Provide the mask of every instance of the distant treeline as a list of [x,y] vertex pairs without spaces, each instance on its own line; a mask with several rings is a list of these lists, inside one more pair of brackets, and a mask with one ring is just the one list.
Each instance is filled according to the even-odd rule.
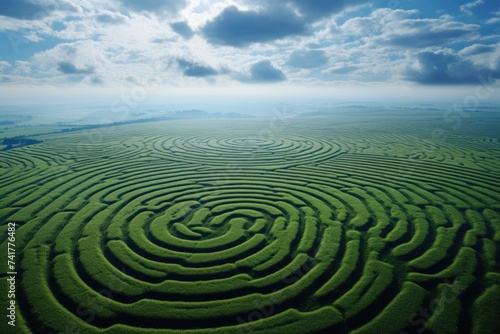
[[176,111],[174,116],[165,116],[153,117],[141,119],[135,119],[126,121],[114,122],[102,124],[98,124],[80,125],[75,127],[62,129],[61,132],[66,132],[77,131],[87,129],[93,129],[102,128],[125,125],[140,123],[144,123],[160,121],[172,120],[187,119],[198,118],[202,119],[211,118],[242,118],[253,117],[251,116],[232,112],[228,113],[209,113],[205,111],[197,110],[184,110],[180,111]]
[[2,140],[2,144],[7,146],[3,149],[4,151],[23,146],[38,144],[43,142],[44,141],[29,138],[21,137],[15,137],[11,138],[5,138]]
[[132,120],[128,121],[114,122],[102,124],[95,124],[83,125],[75,127],[62,129],[60,132],[67,132],[78,131],[86,129],[94,129],[110,127],[117,126],[132,124],[138,123],[142,123],[160,121],[164,120],[175,119],[176,118],[170,117],[153,117],[155,118],[151,118]]
[[[139,119],[134,119],[125,121],[113,122],[102,124],[98,124],[76,125],[69,128],[70,124],[60,122],[55,124],[59,127],[65,127],[60,130],[44,133],[40,133],[30,134],[31,137],[58,133],[62,133],[93,129],[105,128],[132,124],[171,120],[192,119],[194,118],[199,119],[205,119],[209,118],[213,119],[236,118],[247,118],[252,116],[233,112],[227,113],[210,113],[200,110],[182,110],[168,116],[162,116]],[[25,136],[18,136],[14,137],[0,139],[0,145],[7,145],[3,149],[4,151],[23,146],[42,143],[44,141],[23,137]]]
[[0,116],[2,120],[0,120],[0,126],[11,125],[15,125],[24,122],[32,120],[33,117],[30,115],[23,115],[9,114],[5,114]]

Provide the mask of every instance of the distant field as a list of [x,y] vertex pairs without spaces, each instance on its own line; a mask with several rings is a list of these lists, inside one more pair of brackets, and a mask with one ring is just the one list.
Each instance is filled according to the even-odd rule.
[[[495,333],[500,326],[500,114],[481,112],[459,119],[446,119],[441,112],[426,111],[425,115],[400,111],[372,112],[328,116],[239,120],[191,120],[148,123],[37,136],[43,143],[0,152],[0,174],[2,193],[0,200],[0,239],[2,254],[6,254],[8,222],[16,222],[17,319],[15,331],[8,327],[3,313],[0,333],[274,333],[279,334],[330,333]],[[8,291],[6,260],[1,259],[1,291]],[[1,292],[2,310],[6,311],[7,295]]]

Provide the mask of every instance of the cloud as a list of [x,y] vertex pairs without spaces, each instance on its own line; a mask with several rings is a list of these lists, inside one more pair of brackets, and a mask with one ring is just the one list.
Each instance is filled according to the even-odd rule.
[[187,40],[191,38],[194,34],[193,30],[191,28],[187,22],[183,21],[179,22],[175,22],[171,24],[170,25],[170,26],[176,33],[180,35],[185,39]]
[[310,19],[315,20],[327,17],[333,14],[338,13],[347,8],[350,7],[363,4],[369,2],[369,0],[336,0],[337,1],[329,0],[318,0],[314,1],[310,0],[291,0],[290,3],[298,9],[301,13],[303,15]]
[[386,8],[374,10],[369,16],[363,17],[355,17],[348,20],[341,26],[338,29],[332,28],[332,33],[339,32],[345,36],[356,35],[361,36],[362,40],[366,42],[368,46],[375,49],[379,46],[389,46],[401,48],[424,48],[472,40],[480,37],[479,30],[480,26],[476,24],[468,24],[452,20],[450,16],[445,16],[431,19],[411,18],[409,17],[419,13],[415,10],[393,10]]
[[[73,80],[79,77],[83,80],[83,77],[98,73],[106,78],[121,74],[130,69],[122,65],[121,59],[129,54],[123,50],[113,58],[106,47],[105,43],[97,41],[86,40],[68,43],[60,43],[53,48],[36,53],[29,59],[29,66],[32,71],[31,77],[43,77],[48,82],[59,82],[62,80]],[[60,76],[64,74],[67,76]]]
[[286,8],[281,8],[281,10],[247,11],[241,11],[237,8],[232,6],[226,8],[217,16],[206,24],[202,29],[203,34],[211,44],[232,46],[237,47],[243,47],[253,43],[263,43],[272,41],[294,35],[304,34],[306,29],[304,21],[291,10]]
[[11,67],[11,64],[9,62],[0,60],[0,71],[4,70],[6,68]]
[[75,5],[69,1],[64,1],[52,0],[51,5],[50,3],[50,8],[54,8],[54,10],[66,12],[71,13],[77,13],[81,12],[81,7]]
[[125,79],[126,82],[131,83],[136,83],[136,79],[132,76],[127,76]]
[[405,75],[408,80],[424,84],[434,85],[472,84],[479,83],[479,76],[487,77],[500,78],[500,68],[491,69],[474,63],[467,59],[446,51],[424,51],[417,54],[412,65],[405,70]]
[[260,5],[258,10],[241,10],[234,6],[227,7],[202,28],[202,35],[213,45],[226,45],[236,47],[244,47],[256,43],[266,43],[292,36],[305,35],[310,24],[318,20],[340,12],[346,8],[370,2],[367,0],[339,0],[335,1],[329,0],[294,0],[282,1],[277,4],[271,1],[253,0],[248,3]]
[[348,20],[340,27],[342,33],[346,35],[365,35],[369,34],[380,33],[380,22],[372,17],[356,17]]
[[478,44],[474,44],[472,45],[467,47],[460,51],[459,54],[463,56],[469,56],[481,54],[488,53],[492,52],[496,50],[495,46],[491,45]]
[[386,8],[381,8],[373,11],[369,16],[359,17],[354,17],[348,20],[340,27],[343,34],[360,34],[364,35],[375,34],[380,34],[385,27],[389,25],[389,31],[394,30],[391,26],[391,24],[396,24],[403,21],[412,16],[418,14],[418,10],[413,9],[411,10],[392,9]]
[[[246,3],[257,4],[268,9],[272,7],[290,8],[299,13],[301,17],[303,17],[305,21],[311,23],[323,18],[330,17],[331,15],[339,13],[348,8],[371,2],[371,0],[284,0],[280,1],[258,0],[247,0],[243,2]],[[274,4],[278,2],[278,5]]]
[[155,38],[150,41],[153,43],[159,44],[171,42],[175,42],[177,40],[174,38]]
[[500,43],[491,45],[475,44],[465,48],[458,52],[458,55],[462,57],[467,57],[474,65],[474,66],[488,69],[492,71],[500,71]]
[[119,0],[124,6],[130,10],[138,12],[162,13],[176,14],[180,10],[184,8],[187,4],[187,0],[140,0],[142,1],[134,0]]
[[42,1],[38,0],[1,0],[0,5],[0,16],[4,16],[18,19],[34,21],[42,19],[50,15],[56,11],[60,11],[74,13],[80,11],[80,8],[67,1],[63,2],[55,0],[46,0]]
[[340,65],[338,66],[333,68],[328,71],[329,73],[334,74],[348,74],[360,68],[359,66],[351,65]]
[[409,19],[392,23],[386,27],[385,32],[376,40],[379,44],[409,48],[423,48],[433,46],[438,46],[449,43],[472,39],[478,37],[478,32],[479,26],[474,24],[466,24],[459,22],[449,21],[441,18],[439,19]]
[[5,16],[20,19],[32,20],[39,19],[43,17],[47,14],[46,10],[41,6],[30,1],[22,0],[2,0],[0,7],[0,16]]
[[92,77],[91,77],[90,81],[91,85],[100,86],[98,85],[103,85],[104,83],[104,81],[102,77],[98,76],[94,76]]
[[32,70],[29,61],[25,61],[17,60],[12,70],[12,73],[21,76],[27,76],[31,74]]
[[287,80],[285,74],[280,70],[274,67],[270,61],[264,60],[254,64],[250,69],[250,75],[245,77],[240,78],[240,81],[248,83],[273,83]]
[[100,23],[107,24],[121,24],[125,23],[126,19],[126,17],[122,15],[115,13],[104,13],[96,16],[96,21]]
[[[486,21],[485,23],[488,24],[493,24],[500,23],[500,17],[493,17],[487,20]],[[498,13],[497,15],[499,15]]]
[[473,14],[471,10],[473,8],[479,5],[484,3],[484,1],[482,0],[478,0],[471,2],[460,6],[460,11],[461,11],[470,16],[474,15]]
[[[50,4],[49,17],[36,21],[0,16],[0,28],[7,44],[14,37],[24,39],[11,41],[13,45],[0,52],[0,74],[12,78],[14,84],[22,78],[41,85],[76,83],[81,84],[110,86],[142,84],[151,76],[166,86],[189,87],[214,82],[214,88],[247,83],[284,82],[293,85],[325,85],[366,83],[381,84],[403,78],[424,84],[463,83],[474,81],[477,74],[499,71],[500,51],[495,33],[496,26],[486,24],[489,18],[498,19],[497,7],[485,13],[490,0],[472,9],[476,16],[470,17],[458,11],[460,5],[475,0],[464,0],[453,5],[456,16],[441,15],[414,1],[403,8],[416,8],[411,10],[380,8],[388,3],[372,2],[374,7],[351,10],[353,5],[363,6],[367,1],[286,0],[160,1],[113,0],[102,2],[96,7],[89,1],[59,0],[0,0],[0,13],[7,13],[4,4]],[[78,4],[79,13],[69,14],[58,4]],[[15,59],[25,60],[27,65],[20,66]],[[158,63],[164,64],[161,69],[156,68]],[[11,52],[16,46],[20,53]]]
[[324,65],[328,62],[328,58],[325,52],[321,50],[312,50],[308,51],[296,51],[291,54],[287,63],[289,65],[293,67],[300,68],[315,68],[320,67]]
[[212,67],[203,65],[183,59],[177,59],[177,62],[184,75],[188,77],[207,77],[217,75],[218,71]]
[[77,68],[73,63],[64,61],[62,61],[57,64],[58,66],[58,70],[63,73],[66,74],[90,74],[94,73],[95,69],[91,66],[86,68]]

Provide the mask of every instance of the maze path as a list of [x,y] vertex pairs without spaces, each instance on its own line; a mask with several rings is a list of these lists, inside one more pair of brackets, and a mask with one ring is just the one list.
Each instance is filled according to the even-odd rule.
[[287,137],[267,139],[255,137],[239,137],[228,139],[218,139],[211,137],[202,138],[198,137],[181,138],[177,137],[167,138],[163,137],[155,138],[152,144],[154,148],[154,156],[163,156],[172,160],[196,164],[201,162],[205,165],[228,165],[235,166],[240,169],[254,169],[283,167],[298,164],[307,164],[331,158],[341,153],[340,147],[336,144],[331,142],[315,139],[296,136],[285,136]]
[[[484,307],[494,308],[490,295],[496,293],[500,284],[498,245],[500,238],[498,175],[427,161],[413,162],[409,171],[406,159],[372,154],[345,153],[331,141],[294,136],[257,141],[244,138],[149,136],[139,144],[118,133],[114,140],[95,152],[99,159],[67,152],[53,161],[71,160],[58,174],[53,176],[44,146],[37,147],[29,161],[46,161],[45,165],[19,173],[4,172],[10,195],[0,201],[1,219],[25,221],[18,229],[21,268],[19,292],[21,317],[33,332],[64,332],[71,328],[87,333],[153,333],[168,329],[173,333],[305,333],[323,330],[343,332],[399,332],[419,329],[412,321],[415,312],[431,303],[433,296],[456,294],[444,311],[432,311],[425,323],[438,332],[444,322],[481,330]],[[26,166],[22,154],[18,160],[2,159],[2,165]],[[227,170],[228,162],[240,167]]]

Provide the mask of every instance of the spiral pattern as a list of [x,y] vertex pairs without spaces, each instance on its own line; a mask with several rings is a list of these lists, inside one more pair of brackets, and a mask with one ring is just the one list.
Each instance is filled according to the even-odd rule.
[[[20,311],[29,332],[141,333],[307,333],[329,331],[365,333],[415,331],[419,317],[418,310],[435,300],[445,306],[431,310],[425,326],[437,332],[467,323],[473,327],[477,311],[486,308],[499,291],[498,248],[500,229],[498,173],[422,160],[411,160],[379,154],[350,152],[346,147],[354,145],[337,140],[285,134],[265,139],[210,133],[206,136],[164,136],[155,128],[140,140],[133,138],[135,131],[124,127],[98,148],[80,145],[77,151],[68,148],[68,137],[54,135],[44,144],[4,153],[1,161],[2,177],[10,195],[0,201],[2,220],[19,222],[18,241],[23,247],[21,257]],[[71,138],[77,144],[80,133]]]

